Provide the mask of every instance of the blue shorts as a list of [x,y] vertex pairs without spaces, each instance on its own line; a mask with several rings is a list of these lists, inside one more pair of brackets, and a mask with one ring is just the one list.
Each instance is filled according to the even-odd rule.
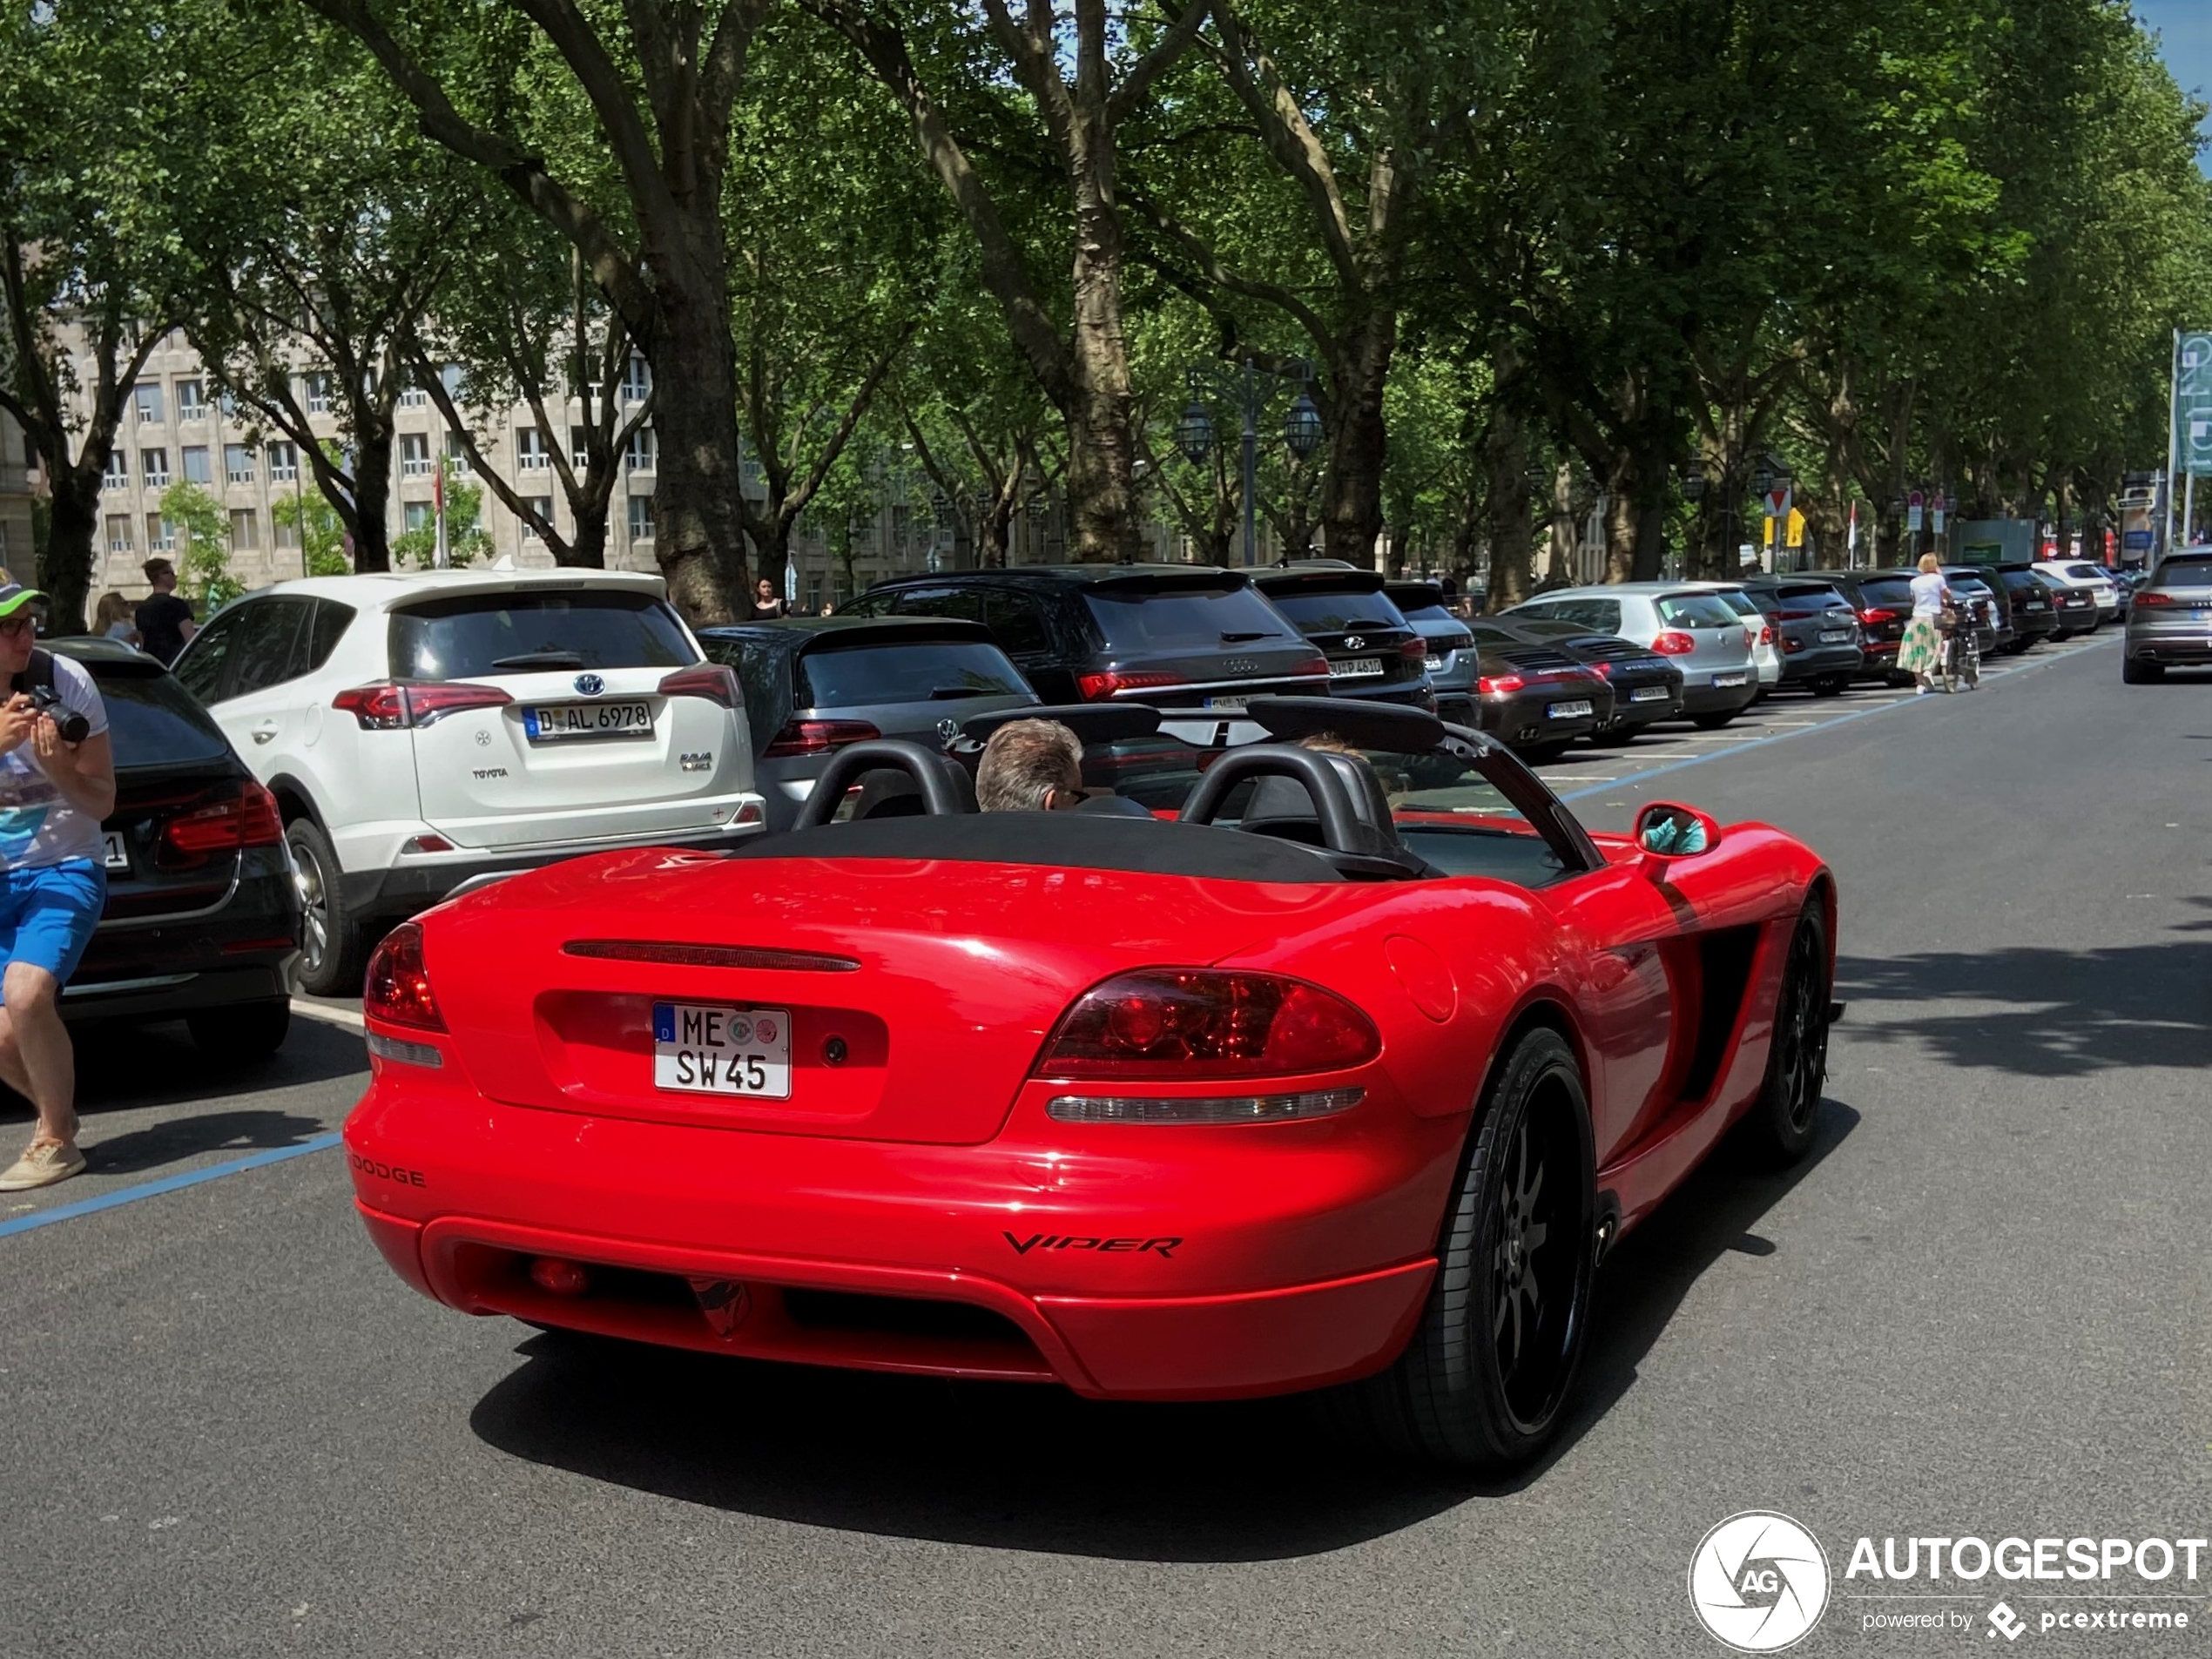
[[51,866],[8,870],[0,894],[0,948],[9,963],[25,962],[45,969],[64,984],[70,979],[90,942],[105,908],[107,882],[105,869],[89,860],[78,860]]

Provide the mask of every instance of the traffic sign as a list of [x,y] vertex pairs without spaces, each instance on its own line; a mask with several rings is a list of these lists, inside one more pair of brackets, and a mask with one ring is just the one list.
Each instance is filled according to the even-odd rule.
[[2148,551],[2155,544],[2155,533],[2148,529],[2130,529],[2124,532],[2121,538],[2123,548],[2129,551]]
[[1925,500],[1923,492],[1916,489],[1911,492],[1908,497],[1907,523],[1907,532],[1917,535],[1923,529]]

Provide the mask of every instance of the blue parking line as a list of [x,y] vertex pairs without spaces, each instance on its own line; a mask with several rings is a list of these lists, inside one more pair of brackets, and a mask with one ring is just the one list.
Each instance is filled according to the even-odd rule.
[[[1559,799],[1569,802],[1592,795],[1635,789],[1649,779],[1709,762],[1767,747],[1773,744],[1831,730],[1834,726],[1922,704],[1923,698],[1912,695],[1825,719],[1816,725],[1694,756],[1633,774],[1624,774],[1612,783],[1595,785],[1558,795]],[[1985,677],[1985,685],[2063,662],[2091,647],[2085,646],[2072,651],[2000,671]]]
[[247,1157],[105,1193],[84,1200],[0,1222],[0,1237],[5,1237],[192,1186],[336,1146],[342,1138],[338,1132],[314,1136],[299,1144],[265,1150]]

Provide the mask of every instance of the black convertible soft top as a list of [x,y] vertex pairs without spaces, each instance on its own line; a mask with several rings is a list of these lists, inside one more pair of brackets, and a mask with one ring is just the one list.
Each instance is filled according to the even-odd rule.
[[1321,854],[1294,843],[1231,829],[1071,812],[1020,812],[871,819],[804,829],[754,841],[728,855],[738,859],[864,859],[941,860],[1065,867],[1266,883],[1336,883],[1344,879]]

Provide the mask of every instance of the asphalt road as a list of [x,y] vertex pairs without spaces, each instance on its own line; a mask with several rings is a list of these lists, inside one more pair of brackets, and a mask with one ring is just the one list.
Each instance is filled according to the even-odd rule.
[[[2212,1170],[2212,682],[2123,689],[2111,641],[2036,656],[1972,697],[1768,704],[1750,738],[1668,740],[1552,769],[1592,824],[1611,827],[1659,795],[1783,825],[1824,850],[1841,880],[1842,1026],[1815,1157],[1782,1178],[1721,1162],[1697,1177],[1608,1262],[1576,1414],[1547,1463],[1503,1488],[1379,1469],[1295,1402],[1197,1408],[1095,1406],[1055,1392],[794,1372],[650,1352],[577,1351],[504,1321],[465,1319],[417,1298],[387,1272],[352,1218],[339,1154],[316,1147],[359,1088],[357,1038],[306,1021],[266,1070],[231,1077],[204,1070],[180,1035],[117,1037],[89,1056],[87,1177],[0,1210],[0,1654],[33,1656],[1211,1655],[1722,1654],[1692,1621],[1684,1576],[1697,1540],[1733,1511],[1779,1508],[1824,1541],[1839,1597],[1799,1653],[1995,1652],[1978,1601],[1964,1633],[1862,1634],[1865,1583],[1839,1576],[1858,1535],[2204,1535],[2212,1519],[2212,1274],[2201,1234]],[[2202,1652],[2205,1629],[2171,1636],[2029,1635],[2033,1651]],[[74,1206],[266,1152],[293,1156],[86,1214]],[[2212,1628],[2212,1600],[2175,1606]]]

